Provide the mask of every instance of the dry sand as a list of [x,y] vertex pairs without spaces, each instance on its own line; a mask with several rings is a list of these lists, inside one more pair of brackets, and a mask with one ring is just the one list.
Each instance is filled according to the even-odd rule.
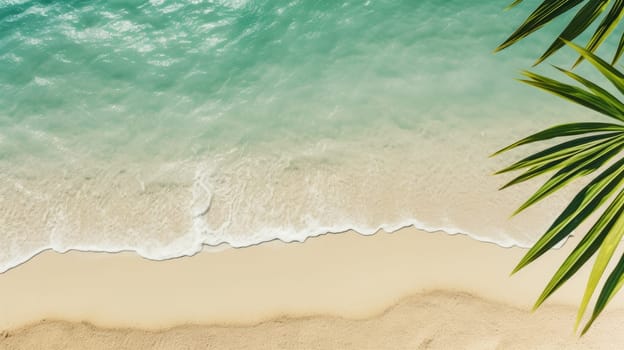
[[572,244],[549,254],[513,277],[509,277],[509,272],[525,251],[517,248],[508,249],[472,240],[464,236],[428,233],[408,228],[392,234],[381,233],[366,237],[351,233],[323,236],[300,243],[273,242],[243,249],[230,249],[216,253],[205,252],[193,257],[160,262],[148,261],[131,253],[109,254],[71,252],[64,254],[47,252],[0,276],[0,329],[6,330],[0,337],[0,349],[27,349],[40,348],[63,349],[105,348],[118,349],[156,348],[161,349],[405,349],[423,348],[446,349],[559,349],[582,348],[610,349],[624,347],[624,299],[617,297],[587,335],[579,339],[573,332],[575,307],[580,299],[587,274],[587,269],[561,289],[547,305],[534,314],[529,312],[533,302]]

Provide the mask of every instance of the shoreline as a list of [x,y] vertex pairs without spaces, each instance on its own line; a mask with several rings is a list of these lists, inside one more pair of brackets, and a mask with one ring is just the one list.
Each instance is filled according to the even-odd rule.
[[[315,233],[308,235],[301,239],[285,240],[279,237],[242,246],[234,246],[227,242],[223,242],[215,245],[202,242],[200,250],[183,255],[176,255],[168,257],[158,258],[143,255],[135,249],[127,248],[111,251],[88,248],[71,248],[63,250],[58,250],[54,246],[49,246],[38,251],[24,260],[4,270],[0,270],[0,276],[9,271],[16,269],[43,254],[58,254],[62,255],[71,254],[104,254],[102,255],[133,254],[142,259],[155,262],[168,261],[187,258],[191,258],[199,254],[216,253],[226,250],[233,249],[237,250],[251,248],[267,244],[302,244],[312,239],[330,235],[336,235],[348,233],[354,233],[360,236],[373,236],[379,234],[392,234],[398,231],[407,230],[414,230],[429,234],[441,234],[451,236],[459,235],[464,236],[474,241],[485,244],[491,244],[499,248],[506,249],[526,249],[531,248],[522,245],[517,242],[509,243],[503,243],[490,239],[474,236],[469,233],[465,233],[456,228],[449,227],[436,229],[432,228],[421,227],[419,221],[407,220],[409,222],[395,225],[381,225],[372,230],[362,229],[339,229],[335,231],[322,231],[322,233]],[[558,249],[566,243],[570,237],[567,237],[552,249]]]
[[[11,342],[18,341],[20,336],[45,328],[77,329],[87,327],[80,332],[100,332],[120,334],[120,330],[149,334],[194,329],[229,329],[256,328],[264,324],[298,324],[302,320],[315,320],[322,323],[342,322],[358,324],[379,320],[396,308],[411,308],[414,303],[426,307],[428,297],[454,300],[466,300],[466,308],[473,304],[497,311],[488,316],[504,324],[508,322],[507,311],[514,310],[530,325],[557,318],[561,334],[572,336],[575,311],[582,295],[589,269],[585,267],[535,313],[529,313],[532,305],[551,275],[577,241],[577,237],[570,238],[563,248],[552,251],[510,278],[509,273],[526,250],[519,248],[502,248],[493,244],[476,241],[466,236],[425,232],[410,227],[391,233],[379,232],[368,237],[352,232],[322,235],[299,243],[271,242],[252,247],[200,253],[194,256],[162,261],[147,260],[131,253],[84,253],[72,251],[63,254],[47,251],[36,256],[28,262],[0,275],[0,290],[4,291],[0,304],[0,331],[5,331]],[[624,299],[616,296],[601,318],[624,321]],[[589,334],[602,334],[613,329],[613,323],[602,323],[600,318]],[[458,328],[470,315],[455,309]],[[403,314],[401,319],[415,317],[418,324],[418,312]]]
[[[464,233],[477,240],[494,242],[503,247],[516,245],[526,247],[536,240],[541,230],[551,224],[575,192],[566,190],[526,211],[522,217],[509,220],[508,215],[535,190],[536,181],[508,189],[502,196],[497,189],[512,178],[506,175],[495,177],[491,174],[509,162],[503,158],[490,159],[483,149],[499,149],[508,138],[501,135],[498,129],[489,131],[492,144],[486,147],[481,145],[466,159],[466,147],[475,147],[471,141],[479,135],[476,128],[466,134],[452,134],[453,142],[449,143],[436,137],[422,140],[426,145],[413,144],[414,132],[392,128],[385,128],[370,135],[300,145],[284,153],[235,150],[218,152],[215,159],[206,155],[169,162],[156,161],[136,164],[124,159],[106,160],[86,159],[70,164],[53,162],[47,166],[36,164],[0,172],[0,190],[6,214],[0,218],[9,249],[0,254],[0,271],[9,270],[47,249],[64,252],[69,250],[115,252],[131,250],[148,259],[159,260],[196,254],[205,245],[217,245],[225,242],[234,247],[245,247],[276,239],[296,242],[310,236],[351,229],[370,235],[380,228],[392,231],[403,226],[414,225],[426,231],[442,230],[451,234]],[[285,145],[273,144],[268,148],[285,149]],[[528,124],[519,129],[531,132]],[[393,135],[391,140],[383,135]]]

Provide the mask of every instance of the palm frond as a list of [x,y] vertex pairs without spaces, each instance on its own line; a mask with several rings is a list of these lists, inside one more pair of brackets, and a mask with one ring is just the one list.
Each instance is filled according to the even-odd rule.
[[624,94],[624,74],[617,70],[613,65],[606,62],[594,54],[580,47],[575,44],[570,42],[565,42],[580,54],[584,59],[588,60],[591,64],[618,89],[620,93]]
[[[603,17],[585,47],[586,51],[593,52],[609,37],[624,15],[624,0],[544,0],[525,20],[505,41],[496,48],[494,52],[502,50],[516,43],[579,5],[583,4],[570,21],[541,56],[536,60],[535,65],[540,63],[564,46],[565,41],[571,41],[587,30],[603,13],[610,6],[609,11]],[[614,65],[620,57],[624,48],[624,34],[612,60]],[[516,7],[523,0],[515,0],[508,8]],[[579,63],[586,57],[580,56],[576,61],[574,65]]]
[[[621,241],[624,235],[624,206],[624,192],[623,190],[602,215],[609,222],[611,226],[607,232],[600,245],[598,253],[587,284],[586,288],[577,316],[576,326],[577,328],[584,314],[590,300],[616,248]],[[603,287],[603,293],[605,291]]]
[[607,100],[607,96],[575,86],[556,81],[531,72],[524,72],[522,73],[530,79],[519,79],[523,82],[551,93],[559,96],[617,120],[624,120],[624,105],[615,99],[609,103],[605,103]]
[[620,134],[620,132],[614,132],[612,133],[606,133],[578,138],[565,142],[556,145],[534,154],[523,159],[503,169],[496,172],[495,174],[500,174],[504,173],[529,167],[544,166],[548,162],[559,160],[567,156],[578,153],[586,147],[592,147],[597,141]]
[[520,140],[492,154],[494,156],[522,145],[559,137],[570,136],[582,134],[612,131],[624,131],[624,125],[609,123],[587,122],[583,122],[581,123],[577,123],[565,124],[549,128],[537,133]]
[[[624,0],[616,0],[607,15],[603,19],[596,30],[594,34],[587,43],[586,50],[590,52],[594,52],[612,32],[624,15]],[[621,48],[618,48],[611,63],[614,64],[618,60],[619,56],[618,52],[621,53]],[[580,56],[575,63],[574,66],[578,65],[583,60],[583,56]]]
[[515,0],[515,1],[506,7],[506,9],[510,9],[521,3],[524,0]]
[[[582,189],[544,235],[518,265],[516,271],[537,258],[566,237],[584,221],[587,217],[607,200],[621,185],[624,180],[624,160],[620,160]],[[562,264],[535,303],[534,309],[540,306],[543,302],[578,270],[597,250],[607,234],[612,228],[609,224],[607,215],[603,215],[592,227]]]
[[[616,121],[612,123],[587,122],[567,124],[551,127],[520,140],[493,154],[496,155],[526,144],[564,137],[572,138],[526,157],[497,172],[496,174],[522,170],[521,174],[502,187],[507,187],[547,173],[554,173],[515,213],[521,211],[564,187],[576,179],[598,172],[594,178],[580,190],[558,217],[525,255],[511,273],[516,272],[537,259],[567,237],[594,213],[608,203],[607,207],[555,273],[537,300],[534,307],[538,307],[581,268],[592,256],[597,255],[578,311],[577,326],[582,319],[589,303],[597,288],[618,245],[624,236],[624,157],[617,160],[602,171],[598,171],[624,150],[624,104],[615,96],[599,85],[581,76],[564,69],[554,67],[581,86],[567,84],[529,72],[523,74],[528,78],[521,81],[601,113]],[[589,320],[582,332],[586,332],[611,299],[624,284],[624,257],[622,257],[603,285]],[[606,77],[620,92],[624,95],[624,75],[619,71],[589,51],[564,40],[563,43],[569,45]],[[563,1],[544,1],[552,5]]]
[[583,329],[582,334],[586,333],[598,316],[604,309],[607,304],[620,289],[624,284],[624,254],[623,254],[616,266],[609,276],[599,296],[589,321]]
[[[524,203],[515,211],[513,215],[517,214],[523,210],[543,199],[577,178],[591,174],[620,152],[624,146],[624,138],[622,135],[603,141],[596,145],[588,148],[570,157],[563,162],[562,168],[558,171],[548,180]],[[556,170],[560,166],[556,166],[551,170]]]

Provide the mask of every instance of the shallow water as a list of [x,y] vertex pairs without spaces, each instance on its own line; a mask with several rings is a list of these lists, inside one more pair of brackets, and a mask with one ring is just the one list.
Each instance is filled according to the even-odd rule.
[[[487,159],[491,152],[528,133],[558,122],[597,118],[592,114],[512,80],[520,70],[530,66],[561,28],[548,28],[527,41],[496,55],[491,52],[538,2],[532,0],[508,13],[500,1],[367,1],[163,1],[107,2],[0,1],[0,223],[4,245],[0,252],[0,270],[6,270],[46,248],[107,251],[134,250],[145,257],[160,259],[196,253],[205,245],[247,246],[274,239],[293,241],[324,233],[355,229],[364,234],[408,225],[466,235],[505,246],[531,244],[555,215],[570,193],[560,194],[511,221],[508,216],[535,187],[535,183],[498,193],[496,189],[506,179],[489,176],[498,167],[517,158],[522,152],[498,159]],[[564,49],[551,62],[568,64],[573,56]],[[536,70],[558,75],[545,64]],[[579,72],[591,72],[584,64]]]

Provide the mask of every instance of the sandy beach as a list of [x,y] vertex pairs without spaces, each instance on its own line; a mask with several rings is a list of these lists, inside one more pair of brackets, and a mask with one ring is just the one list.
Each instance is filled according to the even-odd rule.
[[[452,349],[624,349],[624,293],[612,294],[624,281],[624,121],[624,72],[617,63],[624,49],[616,34],[624,24],[624,1],[606,1],[412,1],[272,1],[232,0],[66,1],[0,0],[0,327],[0,350],[35,349],[323,349],[353,350]],[[574,326],[594,259],[585,260],[592,251],[599,257],[589,287],[598,286],[580,325],[584,326],[598,300],[614,297],[584,337]],[[585,236],[561,280],[574,276],[534,313],[533,305],[562,263]],[[554,248],[514,275],[510,274],[535,242]],[[571,235],[567,243],[553,241]],[[589,262],[577,271],[577,261]]]
[[272,242],[248,248],[201,253],[196,256],[157,262],[143,259],[131,253],[112,254],[73,252],[62,254],[46,252],[0,276],[0,311],[0,349],[56,348],[60,349],[101,348],[129,349],[136,348],[178,349],[183,348],[238,349],[347,349],[412,348],[520,349],[533,348],[554,349],[585,348],[608,349],[624,342],[624,304],[622,298],[616,298],[590,332],[581,338],[573,333],[574,316],[587,276],[587,269],[561,289],[546,305],[534,313],[529,312],[534,300],[566,252],[573,246],[574,238],[563,248],[552,252],[512,278],[508,274],[525,250],[516,248],[506,249],[460,236],[426,232],[406,228],[391,234],[381,232],[369,237],[350,232],[312,238],[303,243]]

